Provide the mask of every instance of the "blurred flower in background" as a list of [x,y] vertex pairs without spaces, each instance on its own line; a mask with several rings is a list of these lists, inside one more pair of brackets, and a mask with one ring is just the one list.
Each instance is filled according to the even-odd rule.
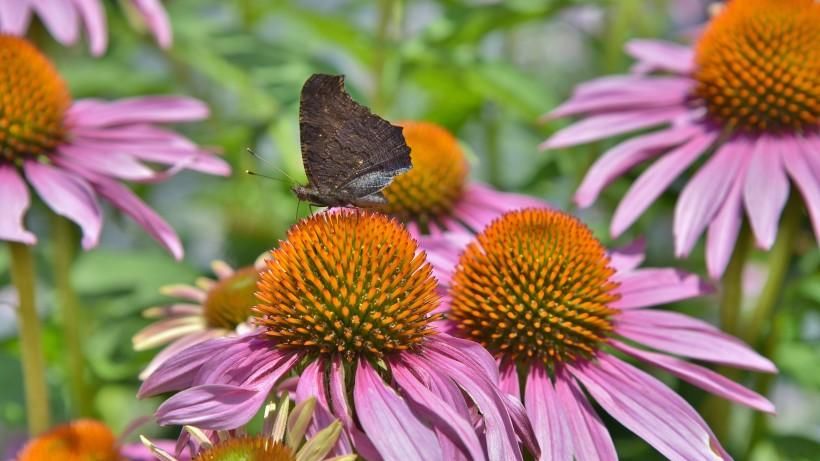
[[586,118],[559,131],[542,144],[542,148],[555,149],[591,142],[638,130],[665,125],[662,129],[629,139],[607,151],[590,169],[574,198],[580,206],[590,206],[608,184],[646,160],[658,158],[632,185],[616,210],[610,226],[613,237],[621,234],[688,168],[707,152],[709,157],[683,189],[676,206],[674,219],[675,251],[680,258],[689,254],[701,234],[707,229],[707,266],[712,277],[722,276],[734,248],[744,209],[759,246],[769,250],[777,237],[779,219],[789,197],[790,182],[800,191],[817,235],[820,239],[820,103],[820,3],[813,0],[745,0],[728,2],[709,23],[693,47],[652,40],[639,40],[628,43],[627,52],[639,61],[633,74],[603,78],[578,85],[571,99],[549,113],[549,119],[582,114]]
[[247,322],[253,308],[257,302],[255,294],[259,271],[265,267],[263,258],[259,258],[256,265],[235,270],[223,261],[214,261],[211,266],[218,279],[198,278],[196,286],[184,285],[171,285],[162,288],[163,294],[187,301],[166,306],[149,308],[143,312],[144,318],[159,319],[133,336],[133,348],[138,351],[165,346],[140,374],[140,379],[144,379],[169,358],[186,348],[209,339],[248,332],[250,328]]
[[[775,409],[766,398],[704,367],[680,360],[674,355],[768,373],[777,371],[772,363],[735,338],[702,321],[682,314],[651,309],[655,305],[688,299],[710,291],[698,277],[670,268],[638,268],[644,257],[642,248],[635,246],[610,254],[583,223],[568,214],[544,209],[527,209],[504,214],[464,247],[456,237],[448,248],[440,243],[429,251],[438,255],[437,276],[448,287],[446,331],[479,342],[499,359],[502,389],[517,397],[521,395],[545,460],[616,459],[615,447],[608,432],[581,387],[611,416],[670,459],[730,459],[706,423],[684,399],[660,381],[608,352],[607,348],[662,369],[695,386],[757,410],[772,413]],[[645,351],[627,343],[636,343],[662,352]]]
[[[229,175],[230,166],[212,153],[197,146],[186,138],[159,126],[160,124],[201,120],[208,116],[208,107],[196,99],[169,96],[139,97],[110,101],[91,99],[73,101],[63,80],[49,61],[25,39],[0,35],[0,92],[3,96],[0,114],[0,198],[4,205],[0,215],[0,239],[32,244],[38,239],[23,225],[23,217],[31,204],[27,184],[31,185],[49,208],[75,222],[83,231],[82,245],[86,249],[97,246],[103,222],[103,216],[97,197],[101,196],[138,223],[177,259],[182,257],[183,249],[177,234],[165,221],[119,181],[154,182],[165,180],[183,168],[218,175]],[[169,166],[166,170],[156,171],[145,163]]]
[[299,403],[290,412],[290,402],[286,393],[277,404],[271,403],[265,407],[263,429],[259,435],[250,435],[244,431],[208,431],[189,426],[184,427],[181,437],[182,453],[173,454],[168,450],[144,437],[143,441],[159,461],[184,461],[188,459],[186,445],[196,460],[308,461],[353,461],[358,458],[355,454],[351,454],[335,457],[331,459],[326,457],[336,444],[342,432],[342,426],[338,419],[323,425],[306,439],[309,427],[316,426],[314,411],[316,407],[316,398],[309,398]]
[[468,180],[470,165],[456,138],[443,127],[429,122],[408,121],[400,122],[406,142],[411,149],[412,169],[397,177],[383,192],[389,203],[380,210],[396,217],[406,224],[411,233],[417,236],[423,234],[438,234],[449,229],[481,229],[505,211],[524,207],[547,206],[541,200],[525,195],[497,191],[489,186]]
[[[108,43],[108,35],[106,15],[102,0],[0,0],[0,33],[21,36],[26,34],[34,17],[38,18],[55,40],[66,46],[75,44],[80,38],[81,30],[85,32],[91,53],[96,56],[102,55],[106,50]],[[129,18],[137,25],[148,29],[162,48],[170,47],[172,40],[171,25],[167,14],[160,0],[126,0],[119,3],[125,8]]]
[[519,403],[497,390],[498,371],[490,355],[477,344],[440,333],[430,324],[439,317],[432,313],[439,301],[432,269],[408,232],[397,221],[373,212],[343,210],[315,215],[293,227],[284,242],[271,253],[258,285],[259,305],[254,309],[256,332],[238,337],[213,339],[193,346],[170,358],[143,382],[139,397],[180,390],[158,408],[156,415],[160,424],[193,424],[213,430],[237,429],[251,419],[263,405],[271,389],[290,372],[297,372],[296,401],[317,397],[318,411],[341,420],[345,433],[338,446],[339,455],[357,451],[366,459],[407,460],[451,459],[492,460],[521,460],[518,436],[533,450],[537,450]]

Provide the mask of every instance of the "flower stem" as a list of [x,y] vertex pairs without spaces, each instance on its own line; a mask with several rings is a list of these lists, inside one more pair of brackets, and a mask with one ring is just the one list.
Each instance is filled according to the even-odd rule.
[[29,247],[20,243],[8,242],[11,258],[11,277],[17,291],[19,302],[18,315],[21,355],[28,428],[30,435],[39,435],[49,428],[50,424],[49,401],[45,373],[45,363],[42,346],[40,325],[35,305],[35,276],[33,256]]
[[781,297],[783,287],[793,252],[795,240],[798,234],[801,218],[801,210],[799,196],[796,191],[792,191],[789,201],[786,206],[778,233],[777,239],[768,257],[769,265],[767,280],[751,312],[751,316],[741,333],[744,340],[753,347],[758,343],[763,328],[770,322],[775,305]]
[[92,417],[92,408],[89,389],[85,378],[86,368],[81,328],[83,315],[75,292],[71,283],[71,268],[77,243],[73,224],[63,217],[53,214],[54,248],[53,263],[55,287],[59,306],[67,360],[70,388],[74,412],[80,417]]
[[731,258],[721,282],[721,294],[720,315],[721,327],[725,332],[733,335],[737,334],[741,308],[743,299],[743,274],[751,241],[751,233],[748,226],[744,224],[741,229]]

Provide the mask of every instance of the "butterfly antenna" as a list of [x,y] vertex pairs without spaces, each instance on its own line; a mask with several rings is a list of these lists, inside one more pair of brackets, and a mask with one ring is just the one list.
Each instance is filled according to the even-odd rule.
[[251,176],[255,176],[264,178],[269,179],[275,181],[288,183],[286,182],[289,182],[281,178],[277,178],[267,175],[262,174],[249,170],[245,170],[245,173]]
[[272,167],[281,173],[290,180],[293,185],[299,183],[282,169],[276,165],[272,162],[264,158],[249,147],[245,149],[249,154],[258,160]]

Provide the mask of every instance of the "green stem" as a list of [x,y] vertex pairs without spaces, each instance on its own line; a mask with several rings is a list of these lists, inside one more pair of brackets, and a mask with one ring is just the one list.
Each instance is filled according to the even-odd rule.
[[379,0],[377,9],[378,19],[376,30],[376,39],[372,70],[372,74],[374,83],[371,103],[373,108],[376,113],[383,113],[386,107],[386,103],[384,83],[387,54],[392,44],[390,33],[391,20],[394,14],[394,10],[399,7],[394,0]]
[[[740,459],[749,459],[758,442],[765,437],[768,432],[768,425],[771,415],[761,412],[755,412],[753,416],[751,433],[745,455]],[[770,333],[765,342],[762,353],[768,357],[772,356],[775,352],[783,327],[783,323],[782,315],[775,316]],[[764,396],[768,395],[777,376],[776,374],[760,374],[757,378],[755,389],[759,393]]]
[[92,417],[92,409],[91,396],[86,379],[86,365],[84,355],[82,324],[83,315],[75,292],[71,283],[71,269],[77,242],[76,234],[72,223],[64,218],[54,214],[53,218],[54,246],[53,265],[55,286],[60,312],[67,362],[71,396],[74,411],[78,417]]
[[744,224],[737,239],[733,253],[721,282],[721,301],[720,315],[721,327],[725,332],[733,335],[737,334],[743,298],[743,274],[748,255],[751,239],[751,233],[748,226]]
[[28,427],[30,435],[39,435],[48,429],[50,425],[49,403],[45,372],[45,363],[41,340],[40,324],[35,305],[35,276],[33,256],[29,247],[23,244],[12,242],[8,242],[11,258],[11,277],[17,291],[19,300],[18,316],[21,354]]
[[793,252],[795,240],[798,234],[801,218],[801,210],[799,196],[796,191],[792,191],[791,196],[785,209],[776,241],[768,257],[769,263],[768,277],[762,290],[751,312],[751,317],[741,333],[744,340],[750,345],[754,347],[760,338],[763,329],[770,320],[775,306],[781,297],[783,285],[785,280]]

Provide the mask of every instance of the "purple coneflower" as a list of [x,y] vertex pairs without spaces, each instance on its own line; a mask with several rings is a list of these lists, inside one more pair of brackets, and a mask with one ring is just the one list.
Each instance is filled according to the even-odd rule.
[[671,460],[720,459],[729,458],[704,421],[685,400],[652,376],[616,356],[616,352],[662,369],[704,390],[758,410],[772,412],[773,405],[763,397],[706,368],[678,359],[674,355],[764,372],[775,372],[775,366],[738,340],[701,321],[679,313],[650,309],[654,305],[687,299],[709,291],[697,277],[673,269],[637,268],[643,258],[642,248],[633,247],[610,256],[588,228],[572,216],[546,209],[527,209],[508,213],[495,221],[465,247],[454,243],[447,248],[439,238],[435,250],[442,266],[435,269],[443,282],[449,286],[445,331],[483,344],[499,361],[502,389],[517,397],[523,392],[524,403],[540,446],[542,460],[563,461],[617,458],[611,437],[590,403],[592,399],[614,418]]
[[[60,425],[45,433],[29,441],[17,454],[13,461],[76,460],[115,461],[152,461],[156,459],[148,448],[139,443],[124,443],[116,437],[109,427],[103,423],[95,420],[81,419]],[[169,450],[173,450],[176,442],[165,440],[157,441],[155,446]],[[177,461],[186,461],[190,459],[186,457]]]
[[435,235],[447,230],[469,228],[475,231],[480,230],[503,212],[523,207],[546,206],[544,202],[525,195],[501,192],[479,183],[468,181],[469,167],[466,157],[456,138],[441,126],[428,122],[405,121],[400,123],[406,141],[411,150],[412,169],[399,176],[383,191],[389,203],[380,210],[396,217],[406,224],[413,236],[430,233]]
[[788,199],[791,180],[801,194],[819,238],[820,228],[820,72],[820,3],[813,0],[745,0],[728,2],[708,24],[694,47],[649,40],[631,42],[626,49],[639,62],[633,75],[607,77],[578,85],[571,99],[549,114],[551,118],[581,114],[586,118],[556,133],[541,146],[545,148],[563,148],[634,131],[665,126],[622,142],[605,153],[591,168],[574,198],[580,206],[589,206],[607,184],[645,160],[659,158],[633,184],[616,211],[610,227],[615,237],[627,229],[670,184],[705,153],[709,157],[683,189],[675,209],[674,226],[676,254],[685,257],[707,227],[707,265],[713,278],[722,275],[734,248],[744,209],[759,246],[769,250],[777,235],[779,218]]
[[[0,239],[31,244],[36,243],[36,237],[24,227],[23,218],[31,203],[27,183],[33,187],[48,207],[78,224],[83,230],[82,246],[87,249],[97,245],[103,222],[98,195],[131,217],[177,258],[181,258],[183,250],[176,232],[158,215],[119,181],[126,180],[146,182],[159,181],[184,168],[211,174],[228,175],[231,169],[224,161],[197,146],[187,139],[155,124],[200,120],[208,115],[208,108],[198,100],[181,97],[142,97],[112,101],[89,99],[72,101],[66,85],[50,62],[25,39],[0,35],[0,176]],[[168,170],[159,172],[148,167],[145,162],[171,166]]]
[[[33,14],[38,17],[55,40],[64,45],[72,45],[78,41],[82,25],[84,26],[91,52],[96,56],[102,55],[106,50],[108,41],[106,18],[103,3],[99,0],[0,0],[0,33],[21,36],[27,33]],[[168,16],[160,0],[129,0],[122,5],[132,9],[154,36],[158,44],[163,48],[171,47],[172,31]]]
[[[312,437],[306,440],[306,432],[314,417],[316,398],[310,398],[297,404],[291,412],[288,396],[284,395],[277,404],[270,403],[265,409],[263,430],[261,434],[256,436],[248,435],[244,430],[234,431],[208,431],[190,426],[184,426],[175,454],[142,436],[143,443],[154,453],[158,461],[183,461],[187,459],[188,450],[195,461],[242,460],[287,461],[354,461],[357,457],[355,453],[331,458],[327,458],[342,433],[341,423],[337,420],[326,425]],[[190,450],[183,449],[187,446]]]
[[199,278],[194,286],[182,284],[163,287],[161,291],[165,295],[181,298],[184,302],[146,309],[143,314],[146,318],[160,319],[133,336],[133,346],[136,351],[165,346],[141,373],[139,377],[143,380],[168,358],[195,344],[214,338],[244,333],[250,330],[247,320],[251,314],[251,309],[257,302],[255,295],[258,273],[264,266],[264,260],[260,258],[255,266],[245,267],[235,270],[223,261],[214,261],[211,266],[218,279]]
[[366,459],[407,460],[522,459],[516,433],[533,446],[521,404],[497,390],[497,369],[490,355],[477,344],[440,333],[430,324],[439,318],[432,312],[440,303],[431,267],[408,232],[396,221],[378,213],[346,210],[315,215],[291,228],[285,241],[271,253],[260,276],[253,322],[258,328],[252,333],[232,338],[217,338],[191,347],[164,362],[142,385],[139,396],[181,390],[159,407],[156,416],[161,424],[190,424],[215,430],[234,429],[244,424],[256,414],[277,382],[290,373],[297,372],[296,400],[317,397],[319,418],[339,418],[346,432],[339,442],[339,453],[349,453],[352,447]]

